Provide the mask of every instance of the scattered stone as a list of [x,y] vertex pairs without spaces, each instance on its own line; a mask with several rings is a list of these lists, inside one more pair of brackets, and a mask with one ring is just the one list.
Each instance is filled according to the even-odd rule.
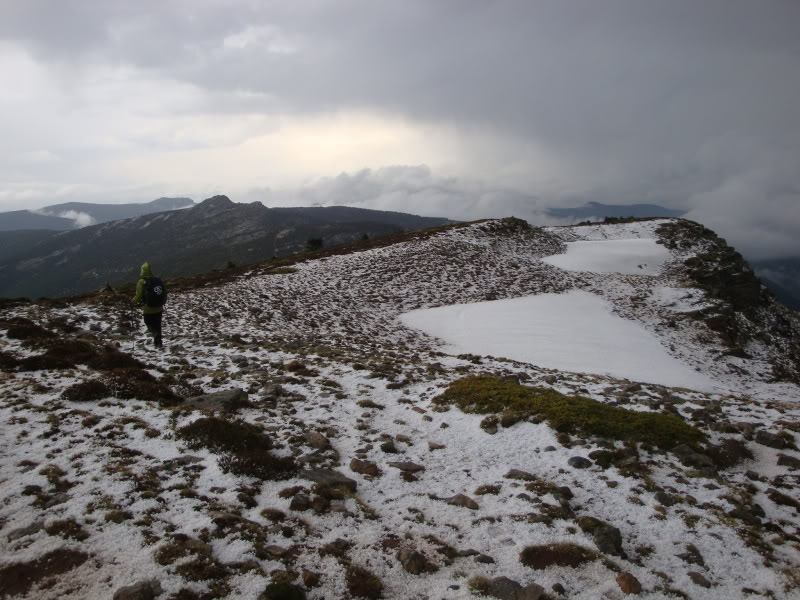
[[592,533],[593,539],[599,551],[611,555],[624,557],[624,553],[622,549],[622,537],[619,529],[609,525],[595,528]]
[[552,585],[551,589],[557,594],[561,596],[562,596],[566,594],[566,590],[562,584],[560,583],[556,583]]
[[641,584],[635,576],[628,572],[623,572],[617,576],[616,580],[622,592],[626,594],[639,594],[642,590]]
[[388,465],[392,467],[396,468],[404,472],[410,473],[414,473],[426,470],[424,466],[411,462],[389,462]]
[[357,482],[337,471],[329,469],[312,469],[314,470],[301,471],[299,475],[306,479],[322,485],[325,485],[332,488],[343,487],[351,492],[355,493],[357,486]]
[[380,444],[380,449],[385,453],[390,453],[395,454],[399,452],[395,445],[393,440],[389,440]]
[[792,470],[796,469],[800,469],[800,459],[784,454],[779,454],[777,464],[780,466],[787,466]]
[[579,456],[575,456],[568,459],[568,464],[574,468],[583,469],[592,466],[592,461],[586,458]]
[[417,478],[413,473],[403,471],[400,475],[401,479],[407,482],[415,482],[419,480],[418,476]]
[[406,435],[402,434],[396,434],[395,439],[397,441],[411,445],[412,444],[413,444],[412,438]]
[[490,485],[482,485],[477,488],[474,493],[477,495],[498,495],[501,490],[501,485]]
[[693,582],[697,585],[708,589],[711,587],[711,583],[699,572],[690,571],[687,574]]
[[153,600],[163,592],[159,581],[155,580],[139,581],[132,585],[121,588],[116,591],[113,596],[113,600]]
[[430,450],[432,451],[446,448],[446,445],[430,441],[429,440],[428,445]]
[[319,450],[323,450],[327,449],[331,446],[330,442],[327,437],[317,432],[310,432],[306,433],[304,437],[307,445],[311,447]]
[[488,581],[485,594],[501,600],[539,600],[544,594],[544,589],[540,586],[536,584],[531,584],[523,586],[517,582],[505,577],[499,577]]
[[491,556],[483,554],[479,554],[479,555],[475,557],[475,562],[483,564],[493,564],[496,562]]
[[557,448],[555,446],[549,445],[543,448],[544,453],[545,452],[552,452],[557,450]]
[[765,446],[780,450],[784,448],[786,444],[785,440],[781,437],[763,430],[759,430],[755,436],[755,442]]
[[245,406],[249,405],[249,397],[246,391],[240,388],[228,390],[203,395],[190,398],[184,403],[191,408],[213,410],[234,411]]
[[350,463],[350,469],[357,473],[374,477],[380,476],[380,470],[376,464],[372,462],[355,458],[353,458]]
[[35,521],[27,526],[15,529],[11,531],[7,534],[7,541],[12,542],[27,536],[35,534],[44,528],[44,521]]
[[533,474],[520,470],[516,469],[512,469],[503,477],[511,479],[527,481],[535,481],[538,479]]
[[303,584],[308,588],[313,588],[319,585],[320,579],[320,575],[314,572],[305,569],[304,568],[302,572],[302,576]]
[[402,548],[397,552],[397,557],[404,569],[410,574],[417,575],[427,572],[434,572],[439,569],[427,560],[425,556],[418,551],[408,548]]
[[677,503],[677,499],[673,496],[663,491],[658,491],[655,495],[655,500],[664,506],[668,507],[672,506]]
[[444,499],[447,504],[464,507],[473,510],[477,510],[480,508],[477,502],[467,496],[463,494],[458,494],[448,498]]
[[292,499],[289,506],[290,510],[297,511],[305,511],[311,508],[311,500],[306,494],[302,493],[297,493]]

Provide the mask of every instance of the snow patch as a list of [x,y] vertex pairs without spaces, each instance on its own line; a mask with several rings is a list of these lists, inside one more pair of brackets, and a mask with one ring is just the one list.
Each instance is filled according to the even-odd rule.
[[620,240],[586,241],[568,242],[566,253],[543,258],[544,262],[568,271],[652,275],[659,275],[664,262],[670,257],[669,251],[662,245],[657,244],[654,239],[622,239]]
[[664,385],[711,391],[718,388],[710,378],[694,371],[667,353],[656,337],[640,325],[613,314],[610,305],[598,296],[580,291],[572,291],[562,294],[545,294],[520,298],[416,310],[399,316],[402,323],[446,341],[452,354],[468,353],[505,357],[547,368],[611,376]]

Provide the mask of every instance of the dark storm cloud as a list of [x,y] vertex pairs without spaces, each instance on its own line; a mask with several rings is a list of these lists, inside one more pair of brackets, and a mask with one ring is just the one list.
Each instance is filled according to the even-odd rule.
[[[793,0],[608,0],[384,2],[329,1],[285,3],[176,1],[154,3],[67,1],[4,2],[0,7],[0,36],[24,44],[37,59],[56,65],[102,62],[133,65],[216,92],[239,90],[248,96],[209,95],[204,110],[315,113],[354,109],[404,116],[417,122],[447,124],[460,131],[481,131],[537,144],[571,166],[576,180],[562,182],[566,193],[553,193],[548,201],[656,202],[687,209],[749,252],[776,255],[800,254],[793,240],[800,236],[800,196],[797,189],[800,160],[800,35],[800,3]],[[471,214],[474,201],[464,198],[464,214]],[[430,202],[443,197],[434,185]],[[317,187],[334,193],[327,180]],[[388,198],[377,190],[371,198]],[[538,195],[532,189],[520,198]]]

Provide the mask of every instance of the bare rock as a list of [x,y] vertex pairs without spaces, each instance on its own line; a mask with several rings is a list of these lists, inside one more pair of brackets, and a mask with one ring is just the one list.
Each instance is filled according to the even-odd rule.
[[233,411],[244,406],[249,406],[249,397],[246,391],[240,388],[227,390],[190,398],[184,404],[191,408],[214,410]]
[[332,488],[341,487],[345,488],[351,492],[355,492],[357,488],[357,482],[337,471],[329,469],[315,469],[301,472],[300,475],[304,478]]
[[588,459],[584,457],[579,456],[575,456],[568,459],[568,464],[574,468],[582,469],[590,467],[593,463]]
[[27,526],[15,529],[11,531],[7,534],[7,541],[12,542],[27,536],[35,534],[44,528],[44,521],[35,521]]
[[424,471],[425,467],[421,465],[411,462],[389,462],[388,465],[392,467],[408,473],[414,473]]
[[538,479],[533,474],[520,470],[516,469],[512,469],[503,477],[511,479],[527,481],[535,481]]
[[393,440],[388,440],[380,444],[380,448],[384,453],[388,453],[395,454],[399,452],[395,445]]
[[418,575],[427,572],[434,572],[439,569],[427,560],[425,556],[416,550],[408,548],[402,548],[397,552],[397,557],[404,569],[411,574]]
[[698,572],[691,571],[687,573],[687,574],[694,583],[699,586],[706,588],[711,588],[711,583],[702,574]]
[[641,584],[635,576],[628,572],[623,572],[617,576],[616,580],[622,592],[626,594],[639,594],[642,590]]
[[447,504],[464,507],[473,510],[477,510],[480,508],[477,502],[467,496],[463,494],[457,494],[449,498],[444,499]]
[[313,448],[320,450],[324,450],[329,448],[331,444],[327,437],[317,432],[309,432],[304,435],[305,441],[307,445]]
[[432,451],[446,448],[446,445],[431,441],[429,441],[428,444],[430,450]]
[[308,510],[311,506],[311,500],[306,494],[302,493],[297,493],[292,499],[289,506],[290,510],[297,511],[303,511]]
[[765,446],[780,450],[784,448],[787,442],[781,437],[763,430],[759,430],[755,436],[755,442]]
[[800,459],[784,454],[779,454],[777,464],[780,466],[786,466],[792,470],[796,469],[800,469]]
[[353,458],[350,463],[350,468],[353,472],[374,477],[380,476],[381,472],[377,465],[372,462],[355,458]]
[[594,529],[592,533],[593,539],[599,551],[605,554],[617,556],[625,556],[622,547],[622,537],[619,529],[612,526],[601,526]]
[[544,594],[544,589],[540,586],[536,584],[531,584],[523,586],[517,582],[505,577],[499,577],[488,581],[486,594],[492,597],[502,600],[539,600]]
[[159,581],[155,580],[139,581],[132,585],[121,588],[116,591],[113,596],[113,600],[153,600],[163,592]]

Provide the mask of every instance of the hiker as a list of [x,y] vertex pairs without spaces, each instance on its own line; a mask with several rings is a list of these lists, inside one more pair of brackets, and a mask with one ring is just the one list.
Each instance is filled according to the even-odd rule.
[[143,319],[148,331],[153,337],[155,347],[162,347],[162,331],[161,327],[163,310],[167,295],[166,287],[159,277],[154,276],[149,262],[145,262],[141,267],[139,279],[136,286],[136,294],[130,302],[134,305],[142,305]]

